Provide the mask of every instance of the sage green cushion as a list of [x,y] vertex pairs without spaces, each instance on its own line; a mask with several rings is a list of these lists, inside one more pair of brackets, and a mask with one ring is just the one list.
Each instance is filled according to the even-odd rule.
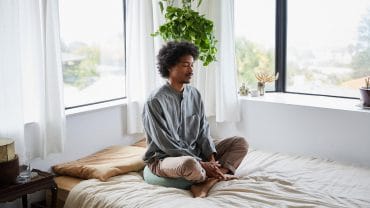
[[146,166],[145,167],[143,173],[144,179],[148,184],[157,185],[168,187],[172,187],[180,189],[190,189],[190,188],[193,183],[190,181],[186,180],[182,178],[176,178],[160,177],[152,173],[150,169]]

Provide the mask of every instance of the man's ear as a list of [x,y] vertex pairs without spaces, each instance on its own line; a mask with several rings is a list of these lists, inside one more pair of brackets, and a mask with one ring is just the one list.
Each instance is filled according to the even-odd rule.
[[172,73],[173,68],[172,66],[172,68],[168,68],[168,75],[170,75],[171,71]]

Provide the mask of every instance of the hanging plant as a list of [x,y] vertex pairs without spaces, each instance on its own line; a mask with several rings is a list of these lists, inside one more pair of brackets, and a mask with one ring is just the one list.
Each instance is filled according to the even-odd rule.
[[[163,0],[158,2],[162,13],[163,13],[164,9],[164,5],[166,5],[165,13],[164,15],[165,19],[165,23],[159,27],[159,29],[151,36],[161,36],[164,41],[181,41],[185,40],[191,42],[197,46],[199,50],[199,58],[203,63],[204,66],[208,66],[211,62],[216,61],[216,56],[217,50],[216,45],[217,41],[213,33],[213,22],[207,19],[202,15],[190,8],[195,0],[181,0],[182,4],[182,8],[177,7],[173,6],[174,0]],[[197,0],[198,2],[197,7],[201,6],[202,0]]]

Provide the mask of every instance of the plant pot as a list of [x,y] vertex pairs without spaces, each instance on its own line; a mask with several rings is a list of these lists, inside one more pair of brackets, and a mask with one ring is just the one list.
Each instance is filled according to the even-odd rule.
[[265,83],[260,82],[259,81],[257,85],[257,89],[258,91],[260,96],[263,96],[265,93]]
[[0,163],[0,185],[5,185],[14,184],[16,181],[16,179],[19,174],[19,160],[17,154],[14,159],[9,161],[3,162]]
[[366,107],[370,107],[370,88],[360,88],[361,97],[363,102],[363,105]]

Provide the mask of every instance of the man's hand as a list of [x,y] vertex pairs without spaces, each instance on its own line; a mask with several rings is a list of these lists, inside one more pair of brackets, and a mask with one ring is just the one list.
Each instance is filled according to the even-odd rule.
[[223,174],[219,168],[221,167],[221,166],[218,161],[203,162],[201,161],[200,163],[201,165],[205,170],[208,177],[212,178],[216,178],[220,180],[225,180],[227,179],[225,175]]

